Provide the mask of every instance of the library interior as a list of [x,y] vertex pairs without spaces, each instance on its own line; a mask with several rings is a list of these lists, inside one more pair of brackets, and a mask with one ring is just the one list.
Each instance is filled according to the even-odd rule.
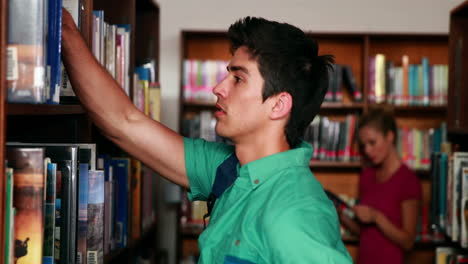
[[326,263],[457,264],[468,263],[468,103],[463,103],[468,97],[468,0],[316,1],[289,0],[229,1],[210,0],[188,1],[158,0],[0,0],[0,168],[0,231],[0,263],[89,264],[133,263],[138,264],[248,263]]

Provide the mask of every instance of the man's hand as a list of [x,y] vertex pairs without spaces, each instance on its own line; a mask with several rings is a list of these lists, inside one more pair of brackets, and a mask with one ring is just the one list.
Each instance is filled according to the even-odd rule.
[[67,9],[63,8],[62,9],[62,32],[64,35],[65,38],[67,36],[68,31],[78,30],[76,25],[71,14],[69,13]]
[[362,223],[369,224],[375,223],[379,213],[381,213],[380,212],[373,208],[368,206],[362,205],[357,205],[353,207],[353,209],[357,217]]

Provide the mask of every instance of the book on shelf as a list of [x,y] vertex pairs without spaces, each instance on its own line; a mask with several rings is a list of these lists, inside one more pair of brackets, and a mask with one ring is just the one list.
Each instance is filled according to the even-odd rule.
[[212,93],[212,89],[226,77],[227,73],[226,69],[228,62],[219,60],[204,60],[188,59],[183,61],[183,78],[182,83],[184,100],[187,102],[191,102],[216,103],[216,96]]
[[60,192],[57,192],[56,201],[60,207],[60,217],[55,219],[59,225],[56,229],[57,234],[55,244],[55,249],[58,254],[55,254],[55,258],[66,263],[75,263],[76,247],[77,213],[77,207],[78,155],[78,147],[68,144],[51,144],[53,145],[41,144],[23,143],[7,142],[7,147],[20,146],[18,147],[33,146],[37,147],[39,146],[44,148],[45,154],[53,163],[57,163],[57,179],[60,171]]
[[8,166],[13,169],[14,187],[13,205],[16,209],[16,213],[14,219],[14,256],[15,262],[19,261],[27,263],[41,263],[43,251],[44,214],[43,210],[44,202],[44,148],[13,147],[9,146],[6,149],[6,157],[8,161]]
[[87,264],[96,263],[104,263],[103,260],[104,253],[103,252],[104,230],[104,203],[105,199],[104,195],[105,187],[104,171],[96,170],[90,170],[89,172],[88,191],[88,204],[87,213],[88,217],[87,221],[88,228],[87,233],[86,252]]
[[444,106],[447,102],[448,80],[448,69],[447,65],[436,64],[431,65],[428,57],[423,56],[420,64],[410,64],[408,55],[402,55],[401,64],[397,64],[393,61],[388,60],[384,54],[375,54],[369,58],[369,92],[368,99],[370,103],[387,103],[397,105],[424,106]]
[[62,0],[48,0],[47,23],[47,45],[46,43],[47,50],[46,55],[47,64],[46,79],[47,83],[46,102],[48,104],[58,104],[60,100],[61,72],[61,37],[62,15]]
[[89,181],[89,164],[80,162],[79,166],[78,177],[78,219],[77,242],[77,264],[86,264],[87,262],[86,254],[87,250],[87,244],[88,222],[88,197],[89,189],[88,185]]
[[115,232],[114,237],[116,245],[116,248],[123,248],[127,246],[128,240],[129,218],[129,212],[130,196],[129,198],[130,190],[130,158],[112,158],[110,161],[112,168],[114,180],[116,185],[115,192],[116,195],[115,200]]
[[141,169],[142,165],[140,161],[132,157],[131,162],[131,205],[131,217],[130,221],[131,225],[131,229],[130,231],[132,240],[135,241],[141,236],[141,199],[142,194],[141,187],[142,173]]
[[46,59],[45,55],[46,47],[46,31],[45,33],[46,18],[45,14],[46,5],[45,1],[22,0],[18,1],[9,1],[8,8],[7,65],[7,101],[17,103],[44,103],[46,99],[46,84],[45,80],[46,66]]
[[362,101],[362,93],[360,89],[357,84],[356,80],[351,67],[350,65],[343,65],[343,79],[347,85],[350,91],[355,102],[359,102]]
[[[60,92],[59,99],[61,103],[76,103],[78,100],[73,90],[67,73],[63,63],[61,63],[61,79]],[[65,9],[69,12],[78,28],[80,28],[81,21],[80,2],[79,0],[62,0],[62,4]]]
[[43,257],[43,264],[50,264],[54,263],[55,253],[54,247],[55,241],[55,237],[56,199],[57,175],[57,164],[50,162],[50,158],[46,158],[48,159],[46,170],[46,186],[45,190],[46,194],[45,196],[46,198],[44,208],[44,234]]
[[314,160],[331,161],[343,161],[341,162],[357,161],[360,159],[357,153],[353,153],[352,149],[356,148],[352,145],[357,145],[357,138],[355,138],[355,132],[357,119],[357,115],[347,115],[346,120],[341,122],[331,120],[325,116],[316,116],[314,119],[306,129],[303,139],[313,145],[314,150],[312,158]]
[[13,193],[14,183],[13,168],[6,167],[5,170],[5,230],[5,250],[4,263],[9,264],[13,263],[14,257],[14,226],[15,208],[13,205]]
[[468,248],[468,166],[464,167],[462,167],[461,190],[461,203],[459,208],[460,222],[460,244],[462,248]]

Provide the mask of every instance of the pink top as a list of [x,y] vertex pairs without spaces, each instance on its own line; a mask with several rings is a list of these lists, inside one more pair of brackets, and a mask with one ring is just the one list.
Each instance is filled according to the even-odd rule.
[[[383,213],[394,225],[401,228],[402,224],[401,206],[403,201],[413,199],[422,200],[422,186],[418,178],[404,163],[392,176],[392,177],[384,182],[376,182],[376,172],[374,168],[367,168],[362,171],[359,187],[360,189],[360,204],[367,205],[376,209]],[[358,261],[359,264],[373,264],[377,263],[382,264],[402,264],[404,260],[404,252],[400,247],[392,242],[374,225],[361,225],[360,243]]]

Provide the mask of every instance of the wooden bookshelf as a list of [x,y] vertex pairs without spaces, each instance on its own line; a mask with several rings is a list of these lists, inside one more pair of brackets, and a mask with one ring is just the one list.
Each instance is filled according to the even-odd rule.
[[468,69],[468,58],[467,60],[468,45],[467,41],[468,35],[467,31],[468,25],[468,2],[466,1],[452,11],[450,15],[450,38],[449,42],[450,48],[449,60],[451,69],[449,73],[449,92],[448,99],[449,103],[448,114],[448,127],[450,131],[456,134],[468,134],[468,105],[466,102],[466,98],[468,98],[468,77],[466,73]]
[[[5,168],[5,135],[6,131],[5,124],[6,126],[5,112],[6,90],[6,56],[7,20],[8,0],[0,0],[0,168]],[[1,169],[0,174],[0,243],[0,263],[4,263],[5,249],[5,227],[6,229],[5,220],[6,211],[5,198],[5,191],[6,181],[5,170]]]
[[[101,153],[104,148],[101,144],[110,144],[107,140],[105,143],[102,137],[87,116],[84,108],[80,104],[68,105],[42,105],[6,103],[7,86],[6,81],[6,54],[8,21],[7,23],[8,0],[0,0],[0,135],[0,168],[5,166],[5,141],[13,141],[55,143],[96,143]],[[92,44],[93,28],[93,10],[105,10],[105,21],[114,24],[131,24],[131,41],[130,70],[134,68],[136,58],[144,59],[150,57],[156,62],[156,77],[158,77],[159,61],[159,6],[150,0],[80,0],[80,32],[90,48]],[[141,236],[135,240],[131,240],[126,248],[111,253],[105,256],[105,263],[128,263],[132,261],[140,249],[144,247],[150,247],[152,252],[152,262],[155,261],[157,252],[156,247],[157,226],[155,222],[151,227],[141,232]],[[5,176],[4,169],[0,173],[0,227],[0,264],[4,264],[5,246]],[[136,44],[137,40],[144,44]],[[151,35],[152,40],[148,40]]]

